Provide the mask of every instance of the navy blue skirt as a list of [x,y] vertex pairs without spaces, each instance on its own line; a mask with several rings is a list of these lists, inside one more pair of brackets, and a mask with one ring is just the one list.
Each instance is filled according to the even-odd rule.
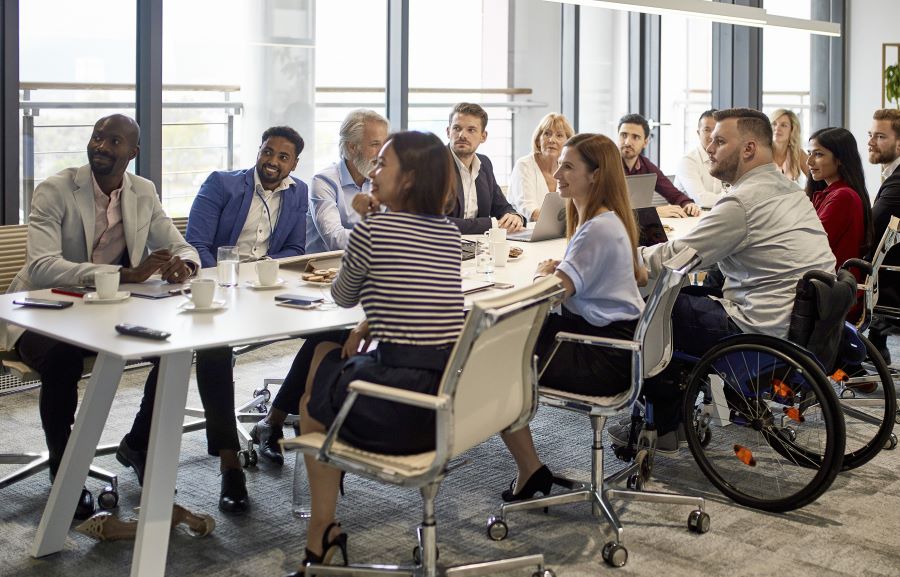
[[[426,394],[436,394],[452,347],[429,347],[380,343],[376,350],[342,360],[338,348],[324,358],[315,375],[308,409],[311,416],[327,427],[331,425],[348,395],[348,384],[356,379]],[[361,395],[357,399],[339,434],[340,439],[364,450],[389,454],[414,454],[433,450],[435,445],[435,415],[434,411]]]

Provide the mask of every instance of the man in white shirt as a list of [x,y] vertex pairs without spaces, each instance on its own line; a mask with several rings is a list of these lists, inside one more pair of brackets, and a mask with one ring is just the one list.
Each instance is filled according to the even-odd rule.
[[[718,263],[725,279],[721,295],[715,295],[698,287],[688,287],[679,294],[672,312],[673,348],[698,358],[723,338],[737,333],[759,333],[786,339],[798,280],[809,270],[834,271],[835,263],[825,231],[812,205],[799,187],[779,171],[772,161],[772,128],[767,116],[758,111],[747,109],[729,109],[714,113],[717,123],[709,148],[712,174],[733,187],[689,234],[666,243],[639,249],[652,277],[658,276],[665,262],[686,248],[694,249],[706,267]],[[654,404],[655,424],[660,435],[657,446],[660,451],[676,451],[678,444],[674,432],[679,422],[682,392],[677,381],[678,363],[645,382],[644,393]],[[628,432],[626,428],[610,428],[610,434],[618,444],[626,444]]]
[[314,176],[309,201],[306,230],[306,252],[311,253],[340,250],[346,247],[352,227],[368,214],[380,208],[377,202],[369,192],[371,185],[368,177],[378,153],[387,138],[388,132],[388,121],[376,112],[365,109],[356,109],[349,113],[340,126],[339,139],[340,159]]
[[715,108],[702,112],[698,122],[697,135],[700,144],[681,159],[675,174],[674,186],[689,196],[692,200],[702,208],[711,208],[724,192],[723,183],[709,173],[710,163],[709,156],[706,150],[712,142],[712,134],[716,124],[714,116]]
[[462,234],[480,234],[493,227],[503,228],[510,232],[522,230],[527,222],[506,199],[496,181],[490,160],[484,155],[476,154],[477,149],[487,138],[486,126],[488,118],[486,111],[478,104],[461,103],[456,105],[450,115],[447,130],[449,145],[457,173],[456,194],[448,207],[447,216],[460,230]]

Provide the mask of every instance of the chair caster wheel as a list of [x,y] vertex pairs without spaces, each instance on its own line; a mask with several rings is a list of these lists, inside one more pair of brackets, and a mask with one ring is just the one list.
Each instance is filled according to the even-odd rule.
[[688,520],[688,526],[689,530],[695,533],[702,534],[709,532],[711,522],[710,517],[706,512],[699,510],[695,510],[690,513]]
[[630,490],[639,491],[643,491],[643,487],[644,483],[642,478],[639,473],[634,473],[628,477],[627,482],[627,488]]
[[555,572],[549,569],[545,569],[542,571],[540,571],[533,573],[532,577],[556,577],[556,576]]
[[242,468],[247,468],[251,467],[251,452],[248,450],[242,450],[238,452],[238,457],[239,463]]
[[855,391],[851,389],[845,388],[840,392],[839,397],[842,399],[854,399],[856,396]]
[[[413,550],[413,554],[412,555],[414,563],[419,567],[422,563],[422,550],[420,546],[416,545]],[[440,554],[439,547],[436,550],[436,556],[435,560],[438,561]]]
[[252,449],[249,453],[249,466],[252,467],[256,467],[258,463],[258,454],[256,450]]
[[99,494],[97,498],[97,502],[100,508],[106,510],[117,508],[119,496],[116,490],[115,490],[110,486],[106,486]]
[[268,405],[265,403],[260,403],[255,406],[255,408],[256,412],[262,414],[267,414],[268,412]]
[[271,393],[267,387],[262,389],[256,389],[252,392],[254,397],[263,397],[264,400],[263,403],[268,403],[271,397]]
[[900,410],[896,410],[898,411],[895,414],[895,424],[900,424]]
[[628,555],[627,549],[623,546],[614,542],[609,542],[604,547],[602,551],[602,557],[606,563],[613,567],[622,567],[627,563]]
[[885,442],[883,449],[886,450],[893,450],[897,448],[898,442],[897,434],[891,433],[889,437]]
[[502,541],[508,536],[508,525],[501,519],[496,518],[495,516],[492,516],[488,519],[486,528],[487,536],[494,541]]

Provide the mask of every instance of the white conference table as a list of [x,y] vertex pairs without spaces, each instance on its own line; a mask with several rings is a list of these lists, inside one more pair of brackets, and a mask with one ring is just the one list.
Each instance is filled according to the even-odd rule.
[[[99,353],[77,414],[76,422],[38,528],[31,554],[37,558],[62,550],[79,495],[99,441],[126,361],[160,356],[159,384],[156,394],[131,576],[164,576],[184,414],[193,350],[261,342],[284,337],[297,336],[355,325],[364,317],[361,308],[322,307],[328,310],[301,310],[275,306],[273,296],[287,292],[316,297],[328,296],[325,288],[301,285],[298,272],[282,269],[279,275],[288,282],[279,290],[254,290],[243,285],[243,280],[256,279],[252,265],[241,265],[239,288],[218,289],[216,298],[227,300],[226,308],[213,312],[187,312],[178,308],[186,300],[180,296],[155,300],[136,298],[113,304],[88,304],[81,299],[52,293],[48,290],[29,291],[28,296],[73,301],[74,306],[59,310],[25,308],[11,303],[27,293],[0,295],[0,318],[23,328]],[[172,336],[164,342],[119,335],[113,327],[120,323],[130,323],[168,331]],[[203,269],[200,276],[214,276],[215,269]]]
[[[365,317],[360,307],[345,310],[331,305],[318,310],[301,310],[275,306],[273,296],[287,292],[330,300],[329,289],[301,284],[298,269],[283,267],[278,275],[287,281],[283,288],[274,290],[253,290],[244,283],[256,278],[252,263],[241,265],[239,287],[217,290],[216,298],[226,300],[226,308],[212,312],[189,312],[179,308],[186,300],[180,296],[154,300],[133,297],[117,304],[88,304],[79,298],[56,294],[47,290],[29,291],[27,296],[74,301],[74,306],[59,310],[24,308],[11,302],[27,293],[0,295],[0,320],[97,352],[97,358],[66,449],[30,553],[39,558],[62,550],[79,496],[96,449],[126,362],[149,357],[160,357],[159,384],[156,393],[131,577],[162,577],[165,573],[173,500],[180,448],[185,405],[193,350],[254,343],[353,326]],[[561,259],[566,249],[565,238],[534,243],[510,242],[524,250],[521,257],[495,269],[490,280],[521,286],[531,283],[538,263],[548,258]],[[120,335],[113,328],[118,323],[130,323],[172,332],[167,341],[156,341]],[[671,227],[669,238],[676,238],[693,228],[701,217],[661,220]],[[475,273],[474,258],[462,263],[463,277],[485,278]],[[472,295],[475,300],[494,293],[494,289]],[[215,276],[215,269],[202,269],[201,276]]]

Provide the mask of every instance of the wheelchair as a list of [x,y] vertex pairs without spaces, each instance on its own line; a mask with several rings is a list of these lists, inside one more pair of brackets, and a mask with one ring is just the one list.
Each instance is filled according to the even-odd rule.
[[[840,337],[835,350],[817,350],[818,356],[790,340],[806,345],[815,328],[802,325],[803,290],[814,279],[830,289],[835,283],[833,275],[813,271],[800,282],[788,341],[758,334],[734,335],[715,346],[696,362],[686,381],[683,415],[687,443],[703,474],[729,498],[746,506],[774,512],[789,511],[811,503],[828,489],[839,471],[857,468],[872,459],[882,448],[897,446],[892,430],[896,413],[896,392],[888,368],[874,346],[849,322],[837,327]],[[842,272],[844,283],[856,286],[848,273]],[[805,299],[807,308],[819,304],[814,297]],[[819,313],[805,310],[807,316]]]

